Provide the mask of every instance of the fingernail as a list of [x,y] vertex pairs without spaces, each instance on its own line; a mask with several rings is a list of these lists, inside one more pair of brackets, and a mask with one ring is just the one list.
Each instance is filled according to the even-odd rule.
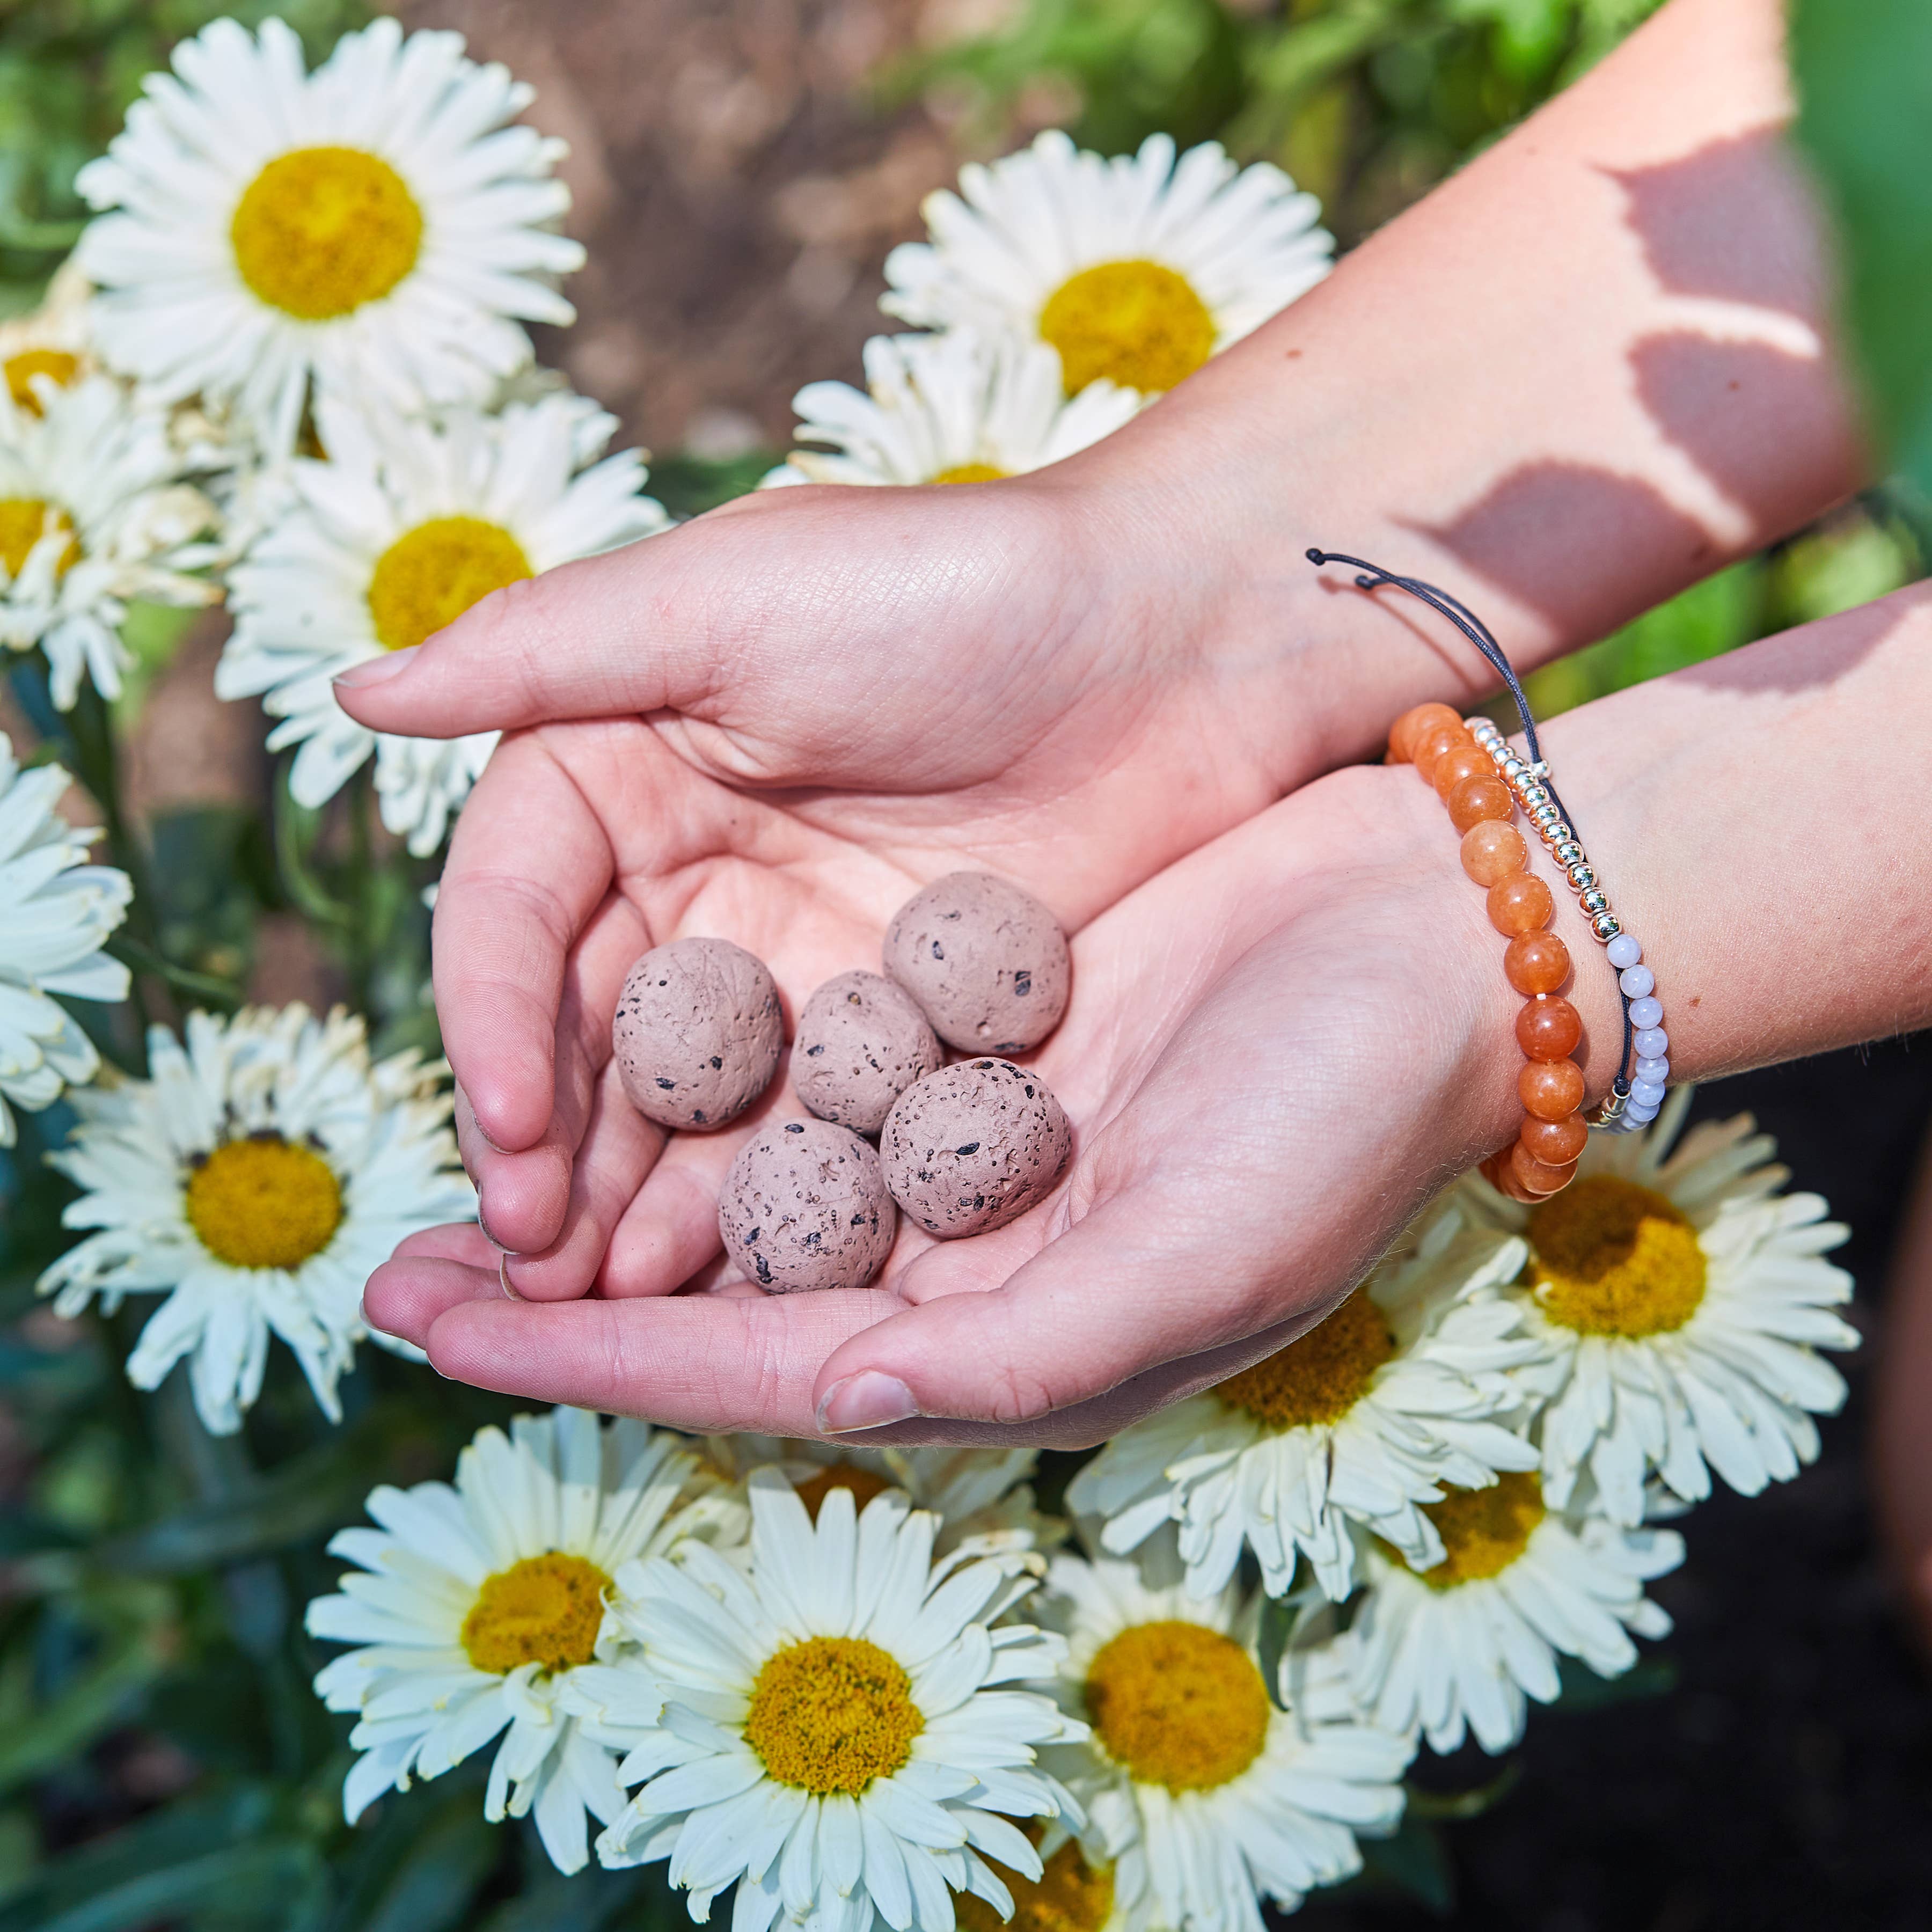
[[356,665],[334,676],[331,682],[337,687],[362,688],[384,682],[408,668],[420,647],[411,646],[388,652]]
[[836,1382],[818,1406],[816,1420],[822,1433],[838,1434],[885,1426],[918,1416],[921,1412],[910,1390],[899,1379],[878,1372],[864,1371]]

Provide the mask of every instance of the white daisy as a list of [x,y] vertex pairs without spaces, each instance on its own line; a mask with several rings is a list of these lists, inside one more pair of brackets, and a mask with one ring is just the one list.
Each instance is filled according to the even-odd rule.
[[494,590],[667,527],[662,506],[638,493],[646,472],[635,450],[596,460],[616,427],[614,417],[566,393],[507,406],[500,416],[457,410],[436,420],[369,417],[325,403],[317,413],[326,461],[296,459],[291,470],[296,500],[230,576],[236,626],[216,672],[216,692],[226,699],[265,694],[265,709],[281,720],[267,740],[271,749],[299,745],[289,782],[295,798],[309,807],[322,804],[374,753],[384,822],[421,856],[434,850],[494,747],[495,733],[446,740],[377,735],[351,719],[337,703],[330,680],[352,664],[421,643]]
[[815,1521],[826,1492],[835,1487],[850,1490],[857,1510],[887,1490],[902,1490],[914,1507],[941,1520],[934,1548],[943,1557],[964,1547],[971,1554],[1024,1556],[1049,1546],[1063,1534],[1064,1526],[1039,1513],[1030,1483],[1039,1454],[1034,1448],[885,1448],[744,1433],[706,1438],[706,1457],[730,1479],[742,1482],[759,1467],[776,1467],[785,1475]]
[[799,392],[794,404],[801,418],[795,440],[829,446],[837,454],[802,448],[764,479],[765,486],[808,482],[879,485],[980,482],[1038,470],[1089,446],[1131,419],[1142,406],[1139,395],[1103,379],[1089,384],[1070,400],[1064,392],[1059,358],[1046,345],[1004,334],[987,338],[962,328],[938,335],[906,334],[872,338],[863,351],[868,393],[833,381],[812,383]]
[[1262,1932],[1260,1895],[1292,1910],[1310,1890],[1343,1880],[1360,1868],[1356,1834],[1384,1834],[1398,1822],[1405,1803],[1401,1779],[1414,1749],[1408,1737],[1362,1718],[1352,1692],[1346,1646],[1331,1643],[1294,1653],[1282,1672],[1282,1709],[1270,1698],[1253,1648],[1260,1600],[1233,1586],[1205,1600],[1178,1588],[1150,1588],[1131,1563],[1060,1556],[1051,1565],[1048,1588],[1070,1640],[1062,1673],[1063,1701],[1092,1727],[1090,1744],[1048,1758],[1088,1814],[1084,1841],[1090,1858],[1112,1864],[1115,1905],[1130,1932]]
[[1570,1187],[1532,1209],[1507,1201],[1476,1176],[1461,1184],[1470,1212],[1528,1242],[1529,1263],[1513,1294],[1539,1346],[1538,1360],[1519,1372],[1524,1388],[1547,1404],[1538,1423],[1546,1490],[1552,1507],[1566,1508],[1586,1473],[1605,1514],[1626,1526],[1643,1520],[1646,1479],[1653,1471],[1678,1498],[1693,1502],[1708,1495],[1712,1468],[1742,1494],[1792,1478],[1819,1453],[1815,1414],[1836,1412],[1846,1395],[1844,1379],[1817,1350],[1856,1347],[1858,1332],[1832,1310],[1850,1301],[1852,1278],[1820,1257],[1847,1237],[1816,1194],[1779,1195],[1789,1176],[1748,1114],[1694,1128],[1672,1153],[1691,1092],[1680,1088],[1653,1128],[1625,1136],[1592,1136]]
[[560,1701],[577,1671],[608,1664],[625,1646],[604,1600],[614,1576],[626,1564],[667,1551],[686,1537],[741,1528],[742,1508],[689,1492],[694,1460],[679,1437],[628,1420],[602,1426],[593,1413],[562,1408],[482,1430],[460,1457],[454,1482],[376,1489],[366,1506],[380,1528],[352,1528],[336,1535],[328,1548],[361,1568],[340,1579],[341,1593],[311,1601],[305,1621],[312,1636],[362,1646],[334,1660],[314,1681],[328,1708],[358,1717],[350,1742],[361,1754],[345,1779],[343,1807],[350,1824],[382,1793],[442,1774],[506,1731],[493,1760],[484,1806],[490,1820],[530,1815],[557,1868],[573,1873],[588,1863],[587,1814],[608,1823],[625,1803],[612,1743]]
[[1548,1703],[1559,1695],[1558,1653],[1577,1658],[1605,1678],[1622,1675],[1637,1660],[1632,1635],[1659,1638],[1671,1629],[1669,1616],[1643,1595],[1643,1582],[1677,1568],[1684,1554],[1682,1538],[1670,1529],[1621,1527],[1597,1517],[1568,1519],[1546,1508],[1538,1476],[1532,1472],[1507,1474],[1489,1490],[1455,1492],[1428,1510],[1447,1550],[1443,1562],[1420,1573],[1384,1546],[1370,1548],[1365,1564],[1370,1588],[1352,1628],[1357,1692],[1380,1723],[1394,1730],[1421,1730],[1433,1750],[1447,1754],[1463,1744],[1466,1729],[1492,1754],[1513,1747],[1524,1733],[1527,1696]]
[[127,998],[128,970],[100,949],[125,916],[132,895],[129,878],[118,869],[87,864],[88,849],[99,832],[69,825],[55,809],[70,780],[57,764],[22,770],[5,734],[0,732],[0,902],[8,914],[0,923],[0,1146],[11,1146],[16,1136],[11,1106],[32,1111],[48,1106],[67,1085],[92,1080],[100,1065],[94,1046],[53,996],[112,1002]]
[[1145,394],[1170,389],[1220,349],[1244,337],[1324,278],[1330,266],[1333,240],[1318,225],[1319,204],[1276,167],[1261,163],[1240,170],[1216,143],[1206,142],[1179,155],[1167,134],[1151,135],[1136,156],[1110,159],[1076,148],[1064,133],[1050,130],[1021,152],[962,170],[959,194],[940,190],[923,204],[931,241],[898,246],[886,258],[884,310],[920,327],[968,326],[1046,342],[1060,352],[1068,395],[1103,377]]
[[19,652],[42,648],[50,664],[51,695],[59,709],[71,707],[85,675],[106,698],[118,696],[128,656],[118,634],[130,598],[190,606],[215,602],[220,592],[212,582],[185,574],[212,561],[212,549],[197,542],[214,530],[218,514],[206,496],[181,482],[181,464],[160,412],[133,406],[122,386],[103,374],[78,378],[64,386],[44,370],[26,378],[31,403],[16,404],[9,390],[0,390],[0,642]]
[[0,320],[0,376],[14,405],[38,414],[38,386],[44,380],[64,388],[94,367],[90,326],[92,286],[70,258],[52,275],[40,307],[30,313]]
[[1432,1216],[1410,1252],[1389,1262],[1308,1334],[1215,1388],[1129,1426],[1078,1474],[1067,1493],[1076,1512],[1105,1519],[1101,1546],[1118,1555],[1134,1550],[1169,1519],[1176,1522],[1190,1588],[1211,1597],[1232,1577],[1244,1543],[1257,1554],[1268,1594],[1286,1594],[1304,1556],[1323,1592],[1339,1600],[1352,1588],[1355,1547],[1350,1524],[1364,1526],[1424,1566],[1442,1560],[1441,1541],[1420,1505],[1441,1499],[1443,1484],[1479,1489],[1502,1472],[1535,1466],[1536,1454],[1516,1427],[1526,1399],[1508,1373],[1542,1352],[1522,1332],[1522,1311],[1500,1292],[1522,1267],[1522,1248],[1468,1229],[1454,1210]]
[[624,1577],[617,1614],[643,1648],[642,1671],[662,1688],[662,1726],[628,1757],[620,1776],[644,1785],[598,1846],[607,1865],[632,1865],[664,1858],[700,1923],[717,1894],[736,1882],[734,1932],[765,1932],[779,1915],[814,1932],[868,1932],[876,1914],[891,1928],[950,1932],[953,1892],[971,1892],[1007,1912],[1011,1899],[987,1860],[1037,1878],[1040,1856],[1010,1818],[1054,1817],[1069,1805],[1064,1791],[1035,1766],[1039,1748],[1085,1735],[1043,1695],[1006,1687],[1051,1678],[1064,1645],[1029,1625],[998,1620],[1034,1586],[994,1561],[932,1558],[936,1520],[888,1492],[856,1516],[849,1489],[830,1490],[814,1524],[779,1472],[762,1471],[749,1484],[753,1523],[748,1569],[689,1544],[678,1564],[655,1560]]
[[569,199],[553,171],[563,146],[511,122],[533,96],[501,66],[470,62],[455,32],[404,33],[392,19],[344,36],[322,66],[306,74],[297,36],[272,17],[254,36],[233,20],[218,20],[174,50],[173,74],[152,74],[106,155],[80,170],[79,190],[102,214],[84,233],[76,258],[99,287],[94,334],[104,359],[170,404],[195,395],[237,406],[272,455],[292,448],[311,388],[382,413],[487,399],[496,382],[530,359],[525,320],[567,324],[574,314],[553,284],[584,260],[580,245],[552,230]]
[[323,1022],[300,1005],[245,1010],[229,1020],[196,1012],[187,1019],[185,1047],[163,1027],[148,1034],[150,1077],[72,1096],[80,1121],[68,1148],[49,1158],[86,1191],[63,1212],[66,1226],[97,1229],[51,1265],[38,1282],[62,1316],[75,1316],[97,1295],[110,1313],[127,1294],[170,1291],[128,1359],[126,1372],[136,1387],[152,1389],[187,1355],[196,1409],[212,1432],[233,1432],[260,1390],[271,1330],[292,1347],[328,1418],[340,1419],[334,1388],[366,1330],[360,1300],[368,1276],[408,1233],[473,1215],[475,1192],[459,1168],[440,1070],[410,1052],[371,1064],[364,1022],[338,1008]]

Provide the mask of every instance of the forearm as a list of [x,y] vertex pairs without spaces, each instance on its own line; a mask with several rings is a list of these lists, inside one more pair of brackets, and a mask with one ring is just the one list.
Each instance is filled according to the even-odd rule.
[[1097,451],[1094,472],[1114,516],[1144,528],[1145,556],[1162,559],[1160,527],[1183,532],[1179,563],[1124,567],[1211,570],[1222,585],[1202,643],[1208,677],[1233,693],[1285,785],[1371,748],[1390,716],[1424,697],[1466,700],[1494,684],[1488,669],[1450,631],[1412,609],[1372,608],[1316,579],[1301,554],[1310,543],[1366,555],[1451,588],[1484,613],[1521,668],[1592,640],[1717,567],[1797,527],[1859,484],[1865,466],[1829,332],[1822,232],[1806,186],[1778,131],[1790,112],[1778,0],[1675,0],[1610,61],[1342,262],[1330,279]]
[[[1798,1057],[1932,1023],[1932,590],[1923,586],[1586,706],[1552,722],[1541,735],[1556,782],[1627,929],[1641,940],[1663,1004],[1673,1084]],[[1570,906],[1556,869],[1539,850],[1534,862],[1560,898],[1555,929],[1569,942],[1576,969],[1570,998],[1583,1016],[1589,1045],[1586,1072],[1593,1100],[1606,1091],[1622,1046],[1614,975]],[[1469,1144],[1502,1144],[1516,1125],[1511,1082],[1499,1076],[1472,1100]],[[1505,1045],[1517,1002],[1497,975],[1492,1010],[1481,1023]]]

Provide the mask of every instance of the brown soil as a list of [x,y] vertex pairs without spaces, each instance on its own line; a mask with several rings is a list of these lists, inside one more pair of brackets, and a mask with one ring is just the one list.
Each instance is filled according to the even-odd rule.
[[860,344],[888,324],[876,309],[883,256],[892,242],[918,233],[920,198],[956,175],[958,158],[952,136],[923,104],[888,107],[870,85],[882,65],[989,9],[918,0],[550,0],[539,9],[511,0],[416,0],[401,10],[410,25],[458,27],[477,57],[501,59],[538,90],[528,118],[572,146],[563,170],[575,196],[569,228],[589,248],[590,265],[568,284],[580,320],[539,344],[540,354],[623,418],[628,434],[660,448],[723,456],[788,441],[790,397],[805,381],[856,376]]

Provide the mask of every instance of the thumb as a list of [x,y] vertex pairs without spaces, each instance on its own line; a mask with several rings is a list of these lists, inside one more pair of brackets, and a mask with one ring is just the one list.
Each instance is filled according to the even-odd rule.
[[[562,720],[685,709],[718,685],[718,638],[740,628],[744,617],[721,587],[745,584],[747,574],[718,557],[708,519],[522,579],[492,592],[422,644],[356,664],[333,680],[338,701],[358,723],[385,733],[444,738]],[[695,566],[704,570],[704,595],[686,596]]]
[[[814,1389],[814,1413],[821,1432],[838,1435],[926,1418],[1012,1425],[1079,1408],[1076,1435],[1098,1441],[1139,1412],[1238,1370],[1251,1358],[1318,1318],[1344,1286],[1310,1276],[1285,1282],[1260,1264],[1244,1268],[1198,1210],[1191,1215],[1138,1189],[1108,1199],[994,1288],[942,1294],[854,1335],[826,1360]],[[941,1248],[915,1264],[947,1267],[952,1258]]]

